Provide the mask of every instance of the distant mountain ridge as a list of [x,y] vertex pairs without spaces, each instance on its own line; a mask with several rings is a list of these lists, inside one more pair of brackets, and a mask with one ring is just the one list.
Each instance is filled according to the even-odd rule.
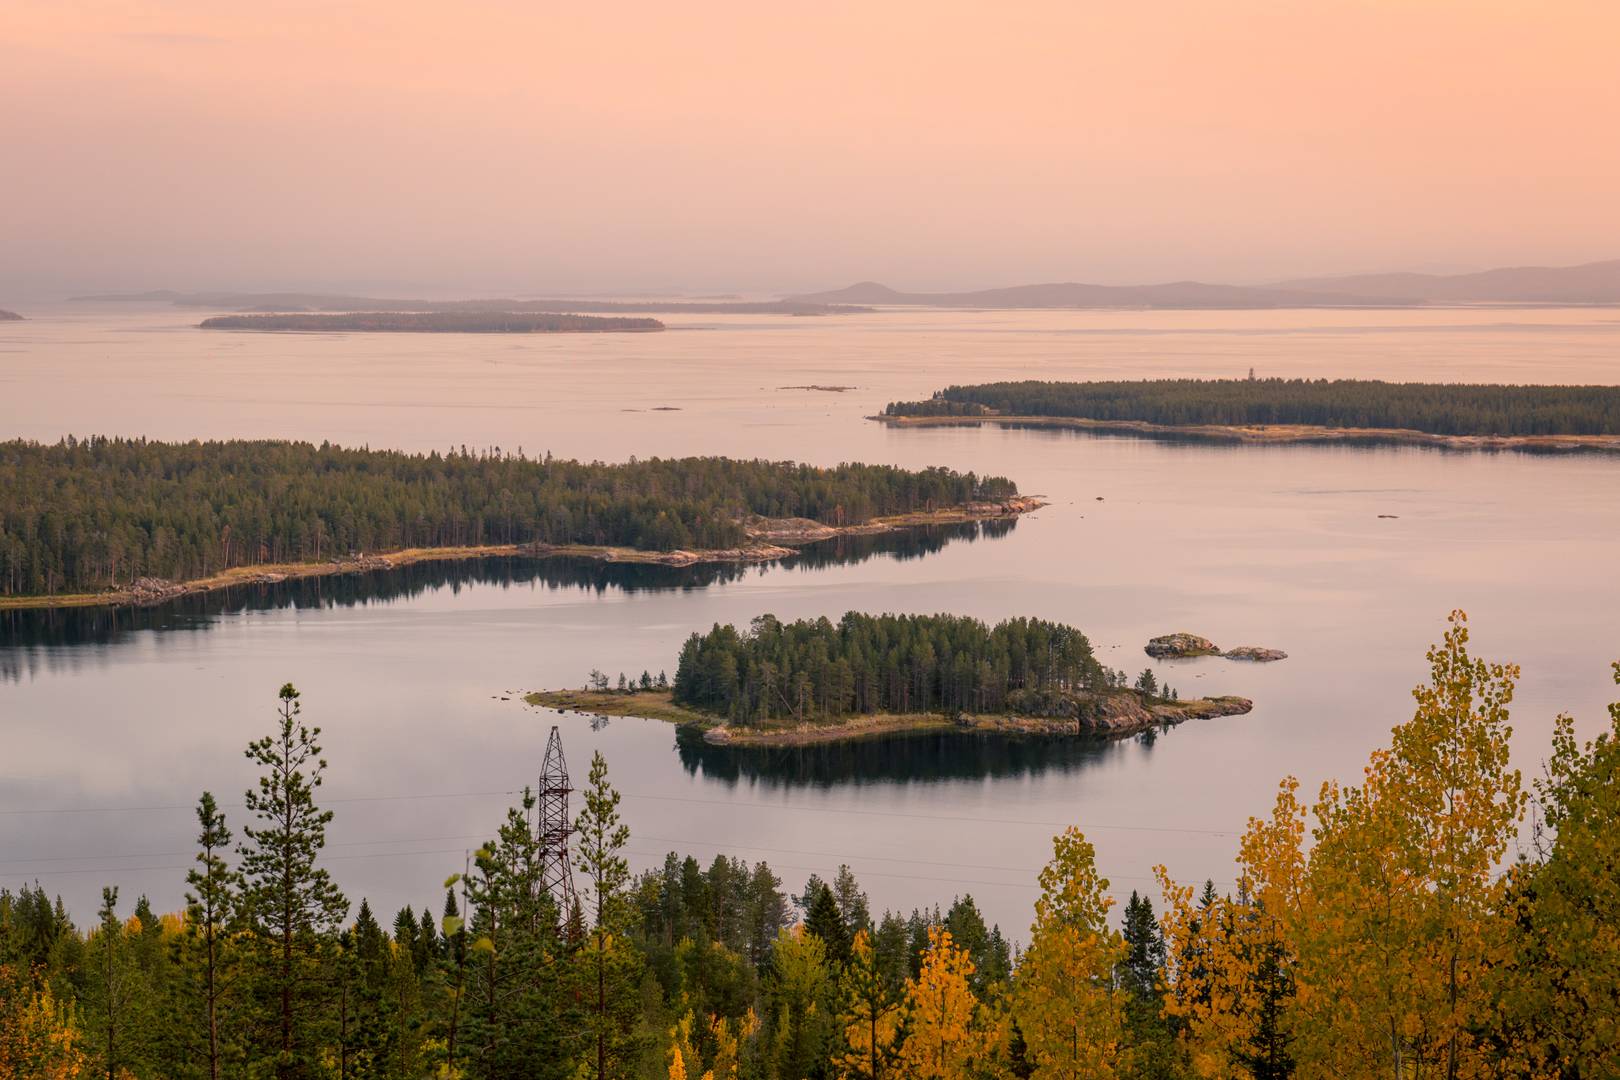
[[1620,304],[1620,259],[1563,267],[1512,267],[1465,274],[1384,273],[1290,279],[1261,286],[1239,286],[1189,281],[1145,285],[1113,286],[1069,282],[1036,284],[956,292],[904,292],[874,281],[862,281],[844,288],[787,297],[791,302],[1001,308],[1129,308],[1258,309],[1288,307],[1401,307],[1431,304],[1500,303],[1551,304]]
[[960,292],[908,293],[868,280],[842,289],[787,297],[788,302],[876,305],[906,305],[955,308],[1012,308],[1045,309],[1088,308],[1259,309],[1294,307],[1354,306],[1358,307],[1407,306],[1417,302],[1389,296],[1374,296],[1322,291],[1291,291],[1278,288],[1238,286],[1189,281],[1137,286],[1111,286],[1071,282],[1035,284]]
[[1620,260],[1608,260],[1566,267],[1510,267],[1463,274],[1384,273],[1295,279],[1274,283],[1275,288],[1300,292],[1373,293],[1416,301],[1464,303],[1620,303]]

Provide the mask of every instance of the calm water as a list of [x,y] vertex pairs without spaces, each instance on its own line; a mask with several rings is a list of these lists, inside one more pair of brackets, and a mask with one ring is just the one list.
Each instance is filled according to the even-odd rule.
[[[895,313],[847,318],[673,320],[666,335],[539,338],[208,335],[188,328],[200,316],[162,307],[62,308],[0,328],[0,432],[44,439],[96,432],[164,437],[285,436],[417,449],[490,445],[598,459],[697,453],[947,465],[1009,475],[1053,505],[995,535],[920,538],[823,551],[774,567],[680,573],[515,561],[239,591],[153,611],[14,617],[0,624],[0,885],[38,879],[87,917],[104,882],[176,906],[193,827],[188,806],[205,786],[234,804],[253,778],[240,749],[270,725],[277,686],[296,681],[328,748],[333,868],[353,899],[436,904],[437,885],[496,824],[511,792],[534,776],[550,724],[559,723],[576,774],[600,748],[623,792],[638,867],[676,850],[767,859],[791,887],[848,861],[879,907],[944,902],[966,890],[1014,933],[1025,927],[1052,831],[1073,821],[1092,835],[1116,892],[1148,887],[1155,862],[1184,878],[1230,879],[1236,831],[1265,808],[1280,776],[1355,778],[1367,754],[1405,714],[1447,610],[1467,608],[1480,652],[1524,664],[1514,749],[1519,765],[1534,768],[1557,710],[1570,710],[1593,733],[1613,692],[1606,664],[1620,654],[1620,460],[1453,454],[1415,449],[1196,447],[1056,432],[948,429],[895,432],[861,420],[889,400],[981,378],[1263,374],[1612,383],[1620,380],[1620,315],[1607,310],[1173,313]],[[1186,724],[1151,741],[1033,743],[943,735],[818,750],[735,753],[681,743],[668,725],[616,719],[604,727],[520,704],[519,690],[579,682],[587,670],[669,669],[683,637],[713,622],[839,614],[849,609],[1043,615],[1084,627],[1107,664],[1140,671],[1146,637],[1176,629],[1288,650],[1289,661],[1257,667],[1210,659],[1154,665],[1184,693],[1242,693],[1258,703],[1252,715]],[[807,383],[856,385],[845,395],[777,389]]]

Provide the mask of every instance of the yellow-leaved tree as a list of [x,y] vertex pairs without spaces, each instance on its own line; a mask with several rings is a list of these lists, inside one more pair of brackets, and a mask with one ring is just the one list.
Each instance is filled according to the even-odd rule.
[[8,967],[0,966],[0,1080],[76,1080],[87,1072],[88,1058],[81,1046],[82,1038],[72,1006],[57,999],[48,983],[34,987]]
[[1486,1063],[1472,1032],[1487,1021],[1494,1007],[1482,976],[1509,956],[1514,930],[1502,913],[1506,887],[1499,866],[1517,832],[1526,801],[1518,771],[1508,768],[1508,710],[1519,669],[1511,665],[1489,664],[1468,654],[1466,616],[1454,611],[1442,644],[1430,649],[1431,683],[1413,691],[1418,705],[1412,719],[1394,729],[1391,747],[1373,753],[1361,786],[1324,785],[1315,813],[1314,845],[1308,857],[1309,918],[1297,927],[1296,1050],[1302,1072],[1346,1076],[1442,1076],[1450,1080],[1486,1075]]
[[1166,904],[1162,923],[1172,977],[1166,988],[1165,1011],[1180,1022],[1196,1073],[1212,1080],[1272,1080],[1293,1075],[1291,1013],[1294,991],[1294,938],[1310,919],[1302,844],[1306,815],[1297,798],[1297,780],[1283,781],[1270,819],[1250,819],[1239,856],[1242,886],[1237,897],[1218,895],[1211,889],[1195,902],[1192,888],[1172,882],[1163,866],[1156,867]]
[[928,945],[917,976],[907,981],[904,1002],[905,1039],[900,1052],[900,1074],[910,1080],[958,1080],[973,1075],[975,1069],[986,1059],[989,1045],[978,1002],[969,982],[975,966],[966,951],[955,945],[949,931],[937,925],[928,927]]
[[1041,896],[1037,901],[1030,943],[1019,964],[1012,995],[1013,1020],[1022,1036],[1034,1080],[1112,1080],[1117,1076],[1122,1032],[1122,997],[1114,975],[1124,952],[1119,934],[1106,923],[1112,900],[1107,894],[1108,882],[1097,873],[1094,847],[1073,826],[1054,839],[1054,858],[1040,873]]

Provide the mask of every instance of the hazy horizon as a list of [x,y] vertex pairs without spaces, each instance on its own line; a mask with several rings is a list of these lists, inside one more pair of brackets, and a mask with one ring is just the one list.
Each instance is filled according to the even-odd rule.
[[693,13],[651,5],[608,12],[473,4],[448,21],[436,7],[286,3],[269,13],[236,4],[154,3],[137,14],[100,1],[68,5],[19,0],[0,29],[0,92],[16,105],[7,120],[8,175],[0,192],[0,305],[93,291],[154,289],[321,290],[403,296],[655,291],[789,293],[876,280],[907,290],[955,290],[1048,281],[1137,284],[1190,279],[1251,285],[1295,276],[1571,264],[1620,257],[1620,147],[1602,133],[1620,128],[1620,85],[1611,66],[1620,10],[1597,3],[1338,2],[1288,7],[1252,0],[1217,6],[1178,0],[1132,6],[1032,5],[1010,12],[969,5],[822,6],[812,16],[725,2]]

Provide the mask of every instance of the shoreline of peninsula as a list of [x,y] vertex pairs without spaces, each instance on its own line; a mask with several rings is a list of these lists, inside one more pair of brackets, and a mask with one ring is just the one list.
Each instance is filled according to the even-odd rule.
[[902,530],[1014,518],[1048,505],[1037,496],[1011,496],[997,500],[965,503],[955,507],[882,516],[858,524],[835,526],[800,518],[752,518],[743,523],[748,543],[733,548],[652,550],[616,545],[530,543],[409,548],[313,562],[270,563],[235,567],[201,578],[177,581],[147,576],[120,588],[89,593],[0,597],[0,611],[106,607],[151,606],[184,596],[248,585],[270,585],[292,580],[342,574],[392,570],[417,563],[500,557],[552,558],[565,557],[680,568],[705,563],[763,564],[791,558],[805,545],[841,537],[867,536]]
[[1410,445],[1458,451],[1516,451],[1540,453],[1620,453],[1620,435],[1444,435],[1399,428],[1352,428],[1293,424],[1257,425],[1166,425],[1134,420],[1101,420],[1077,417],[1002,414],[965,416],[879,415],[866,418],[894,428],[911,428],[984,425],[1068,429],[1104,435],[1134,436],[1164,441],[1218,442],[1251,445]]

